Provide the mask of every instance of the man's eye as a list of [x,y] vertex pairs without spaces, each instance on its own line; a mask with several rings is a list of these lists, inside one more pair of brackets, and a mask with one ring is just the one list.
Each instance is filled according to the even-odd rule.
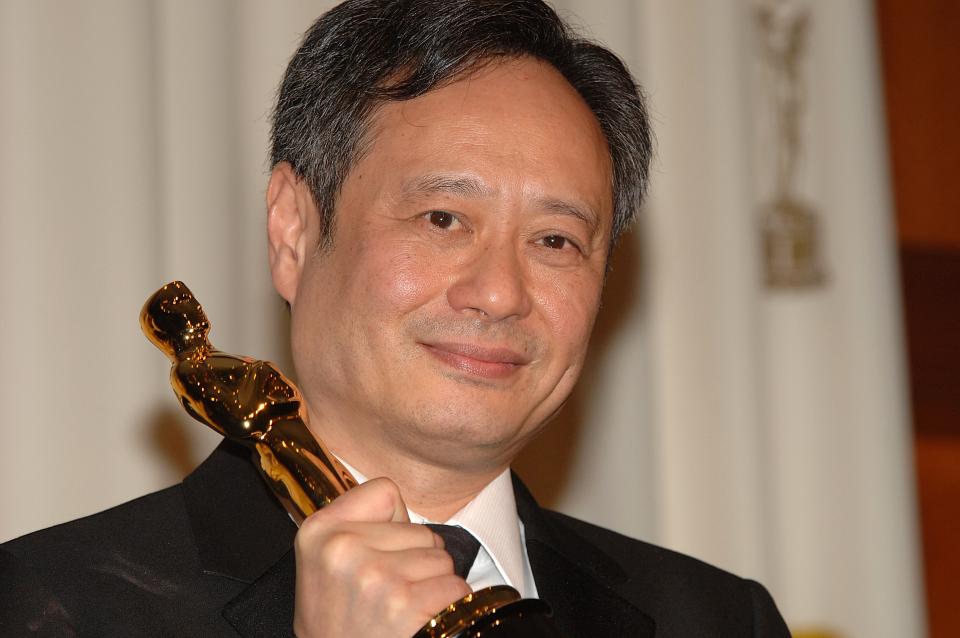
[[426,215],[430,223],[439,228],[444,229],[450,228],[456,220],[452,214],[442,211],[432,211]]
[[566,238],[559,235],[549,235],[551,236],[544,237],[542,241],[545,246],[552,249],[560,250],[567,246],[567,244],[574,245]]

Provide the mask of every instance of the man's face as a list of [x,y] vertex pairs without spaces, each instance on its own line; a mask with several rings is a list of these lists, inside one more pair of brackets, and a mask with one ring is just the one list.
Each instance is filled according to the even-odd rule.
[[599,303],[612,221],[612,173],[608,149],[598,123],[583,100],[552,66],[528,58],[498,64],[413,100],[385,104],[373,118],[371,147],[347,177],[337,201],[332,249],[318,251],[318,212],[306,214],[301,247],[306,246],[292,284],[277,286],[292,305],[293,352],[300,384],[310,409],[311,426],[337,451],[369,473],[373,458],[406,459],[459,468],[504,466],[562,405],[580,373]]

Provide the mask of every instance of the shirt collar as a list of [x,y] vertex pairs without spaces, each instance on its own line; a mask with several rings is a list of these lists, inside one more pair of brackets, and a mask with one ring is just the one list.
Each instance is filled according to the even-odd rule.
[[[510,470],[506,469],[492,481],[473,499],[443,524],[458,525],[473,534],[490,557],[507,584],[515,588],[523,595],[527,586],[524,567],[523,543]],[[366,482],[368,478],[338,456],[338,458],[359,484]],[[412,522],[421,524],[435,521],[431,521],[408,508],[408,516]]]
[[507,469],[490,482],[478,495],[445,523],[461,526],[475,536],[488,553],[507,584],[524,593],[525,586],[523,548],[520,531],[520,522],[517,512],[510,471]]

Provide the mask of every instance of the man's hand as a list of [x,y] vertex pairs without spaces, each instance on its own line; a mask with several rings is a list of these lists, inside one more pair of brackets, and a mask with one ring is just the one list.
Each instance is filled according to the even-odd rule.
[[376,636],[384,638],[409,638],[445,606],[471,592],[465,581],[454,574],[453,561],[443,547],[443,540],[426,526],[411,524],[397,485],[387,478],[372,480],[351,490],[305,520],[295,538],[296,580],[294,630],[299,638],[341,638],[349,636]]

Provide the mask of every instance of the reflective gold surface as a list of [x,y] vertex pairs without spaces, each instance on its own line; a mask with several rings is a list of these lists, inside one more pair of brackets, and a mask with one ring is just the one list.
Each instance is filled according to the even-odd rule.
[[259,471],[297,523],[357,484],[349,473],[312,435],[306,427],[307,416],[299,389],[271,363],[217,351],[208,340],[210,325],[200,304],[182,282],[175,281],[162,288],[147,300],[140,315],[140,323],[145,334],[172,362],[170,381],[176,395],[189,414],[228,438],[251,448]]
[[519,601],[520,597],[517,591],[511,587],[505,586],[494,586],[477,591],[450,605],[439,613],[420,630],[413,638],[449,638],[460,635],[491,613],[511,603]]
[[[232,440],[251,448],[254,464],[277,497],[299,525],[308,516],[356,485],[354,478],[307,428],[307,414],[299,389],[271,363],[215,350],[207,338],[211,326],[199,302],[182,282],[174,280],[149,297],[140,314],[141,327],[149,340],[168,356],[172,364],[170,379],[176,396],[191,416]],[[469,638],[482,635],[509,638],[516,636],[544,637],[559,636],[548,621],[549,607],[540,600],[521,600],[518,591],[508,586],[495,586],[476,591],[439,612],[414,638]]]

